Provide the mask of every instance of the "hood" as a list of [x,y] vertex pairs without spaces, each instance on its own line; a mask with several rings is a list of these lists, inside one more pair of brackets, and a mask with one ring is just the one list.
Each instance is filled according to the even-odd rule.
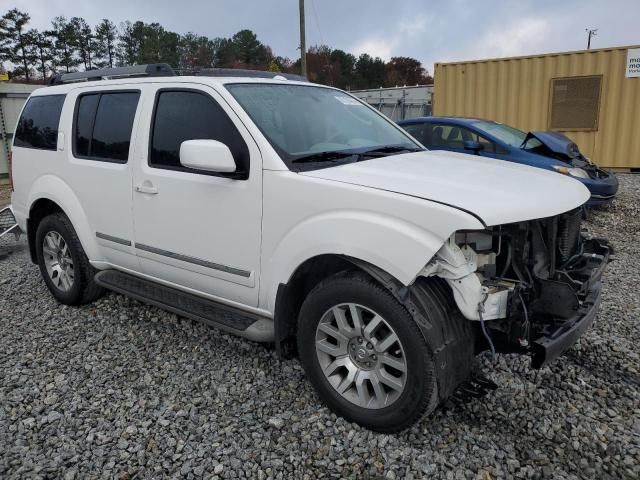
[[421,198],[448,205],[470,212],[481,219],[488,226],[497,225],[557,215],[582,205],[589,199],[589,191],[580,182],[561,174],[514,163],[471,155],[441,151],[424,151],[395,155],[312,171],[302,172],[301,175],[373,188]]
[[536,132],[529,132],[523,143],[524,146],[529,139],[534,138],[538,140],[550,150],[555,153],[567,157],[565,161],[569,161],[582,157],[578,147],[574,142],[562,133],[550,131],[538,131]]

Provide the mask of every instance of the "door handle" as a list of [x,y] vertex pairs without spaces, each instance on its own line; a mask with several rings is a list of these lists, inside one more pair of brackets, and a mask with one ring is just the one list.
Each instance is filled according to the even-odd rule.
[[144,183],[135,187],[135,191],[139,193],[149,194],[153,195],[158,194],[158,190],[151,182],[147,181],[144,182]]

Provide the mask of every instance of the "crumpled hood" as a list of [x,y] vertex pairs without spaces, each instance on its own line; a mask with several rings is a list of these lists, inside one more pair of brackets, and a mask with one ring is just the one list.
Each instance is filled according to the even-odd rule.
[[569,162],[573,159],[582,157],[578,147],[574,142],[562,133],[550,131],[537,131],[535,132],[529,132],[524,142],[526,142],[531,138],[535,138],[538,140],[553,152],[563,155],[566,155]]
[[301,175],[373,188],[421,198],[448,205],[470,212],[481,219],[488,226],[547,217],[562,213],[584,204],[590,197],[589,190],[576,180],[561,174],[514,163],[472,155],[441,151],[424,151],[395,155],[301,173]]

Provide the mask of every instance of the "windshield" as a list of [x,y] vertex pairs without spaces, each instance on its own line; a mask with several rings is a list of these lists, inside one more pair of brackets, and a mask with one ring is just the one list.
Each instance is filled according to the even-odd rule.
[[477,121],[472,123],[473,126],[493,136],[504,143],[515,148],[520,148],[525,140],[527,134],[519,129],[495,122],[483,121]]
[[326,167],[369,158],[362,153],[377,150],[373,157],[423,149],[389,121],[356,99],[341,91],[322,87],[299,85],[265,84],[229,84],[225,86],[245,110],[289,167],[295,170]]

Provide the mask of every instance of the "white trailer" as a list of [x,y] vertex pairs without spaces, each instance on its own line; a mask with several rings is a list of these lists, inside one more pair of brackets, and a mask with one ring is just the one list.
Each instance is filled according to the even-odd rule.
[[364,90],[353,90],[350,93],[373,106],[390,118],[395,121],[424,116],[430,116],[432,113],[432,107],[433,85],[420,85],[416,86],[410,86],[383,88]]
[[17,83],[0,82],[0,139],[1,143],[0,148],[0,178],[8,176],[8,154],[10,150],[18,118],[24,104],[32,91],[44,85],[23,84]]

